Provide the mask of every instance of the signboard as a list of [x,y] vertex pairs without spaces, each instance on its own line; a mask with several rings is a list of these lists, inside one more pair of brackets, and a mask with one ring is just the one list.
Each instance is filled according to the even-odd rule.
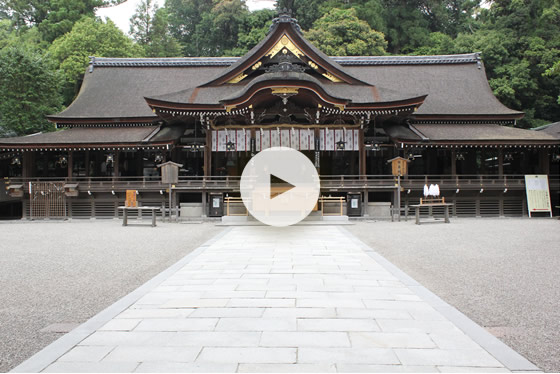
[[212,208],[220,208],[220,199],[219,197],[216,197],[212,198]]
[[128,207],[137,207],[137,201],[136,190],[126,190],[126,199],[125,206]]
[[387,161],[391,162],[392,168],[392,172],[393,176],[402,176],[407,175],[408,171],[407,170],[407,166],[408,160],[404,158],[400,157],[396,157]]
[[532,213],[539,212],[549,212],[552,218],[552,213],[550,195],[549,191],[548,176],[546,175],[525,175],[525,181],[528,211],[530,218]]

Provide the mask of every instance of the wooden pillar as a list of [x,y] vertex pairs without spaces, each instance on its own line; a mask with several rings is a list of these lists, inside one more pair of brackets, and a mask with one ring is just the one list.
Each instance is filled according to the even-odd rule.
[[73,159],[74,151],[70,150],[68,151],[67,166],[67,178],[70,182],[73,178]]
[[359,175],[363,177],[366,175],[366,156],[365,147],[364,130],[360,128],[359,133],[359,141],[358,139],[359,147]]
[[451,174],[454,176],[458,175],[457,174],[457,167],[456,169],[457,163],[457,159],[456,161],[457,156],[457,152],[456,150],[452,150],[451,153]]
[[139,148],[134,153],[136,166],[136,176],[142,177],[144,176],[143,169],[143,150]]
[[250,131],[250,144],[251,150],[250,148],[251,154],[251,156],[255,155],[257,153],[256,148],[256,130],[255,128],[251,128]]
[[542,148],[538,150],[539,154],[539,172],[543,174],[550,174],[550,169],[549,156],[548,152],[546,148]]
[[22,177],[27,178],[32,177],[33,172],[34,156],[34,152],[32,151],[23,151],[22,154]]
[[504,160],[503,149],[500,148],[498,151],[498,172],[499,176],[503,176],[504,172],[504,167],[503,162]]
[[203,191],[202,194],[202,217],[207,217],[208,215],[207,198],[207,192]]
[[119,153],[121,153],[117,150],[114,154],[113,163],[113,174],[114,178],[118,178],[119,176],[120,171],[119,170]]
[[316,168],[319,175],[320,177],[320,129],[315,127],[314,132],[314,150],[315,158],[314,163]]
[[90,151],[88,148],[85,152],[85,174],[88,179],[90,176]]
[[212,134],[211,130],[207,129],[206,132],[206,142],[204,150],[204,176],[206,177],[211,176],[211,165],[212,143]]

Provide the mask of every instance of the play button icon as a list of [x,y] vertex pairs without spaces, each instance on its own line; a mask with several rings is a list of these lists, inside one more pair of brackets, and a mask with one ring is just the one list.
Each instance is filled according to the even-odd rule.
[[240,186],[242,200],[251,215],[263,223],[272,226],[287,226],[295,224],[301,221],[313,210],[316,205],[320,190],[320,183],[318,174],[313,164],[302,152],[286,147],[273,147],[260,152],[249,161],[242,174]]

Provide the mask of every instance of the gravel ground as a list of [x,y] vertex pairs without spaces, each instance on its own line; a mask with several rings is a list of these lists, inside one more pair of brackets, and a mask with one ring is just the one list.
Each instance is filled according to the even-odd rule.
[[450,224],[433,224],[415,225],[414,220],[400,223],[382,222],[360,222],[353,226],[344,226],[351,232],[409,275],[492,333],[545,371],[560,373],[560,221],[553,219],[521,219],[452,219]]
[[[0,337],[0,372],[8,371],[77,325],[82,323],[158,274],[222,230],[210,223],[198,224],[171,224],[159,223],[157,228],[134,226],[122,227],[120,221],[112,220],[106,221],[49,222],[0,222]],[[40,331],[46,328],[51,332]]]

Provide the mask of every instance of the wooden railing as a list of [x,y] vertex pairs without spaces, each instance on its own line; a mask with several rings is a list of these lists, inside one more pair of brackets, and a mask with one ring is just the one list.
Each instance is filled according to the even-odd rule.
[[[401,178],[401,185],[403,189],[422,190],[425,184],[438,184],[441,190],[473,190],[486,189],[490,190],[511,189],[525,189],[525,184],[523,175],[428,175],[409,175]],[[27,188],[29,182],[48,181],[78,184],[79,192],[122,192],[128,189],[134,189],[142,191],[160,191],[164,193],[168,185],[162,184],[158,177],[86,177],[60,178],[27,178],[16,177],[3,180],[8,185],[20,184]],[[364,190],[390,190],[396,188],[396,178],[391,175],[324,175],[320,177],[322,190],[329,192],[359,191]],[[181,177],[173,189],[188,191],[219,191],[234,192],[239,191],[240,177],[230,176],[190,177]],[[549,180],[550,190],[560,190],[560,175],[550,175]]]

